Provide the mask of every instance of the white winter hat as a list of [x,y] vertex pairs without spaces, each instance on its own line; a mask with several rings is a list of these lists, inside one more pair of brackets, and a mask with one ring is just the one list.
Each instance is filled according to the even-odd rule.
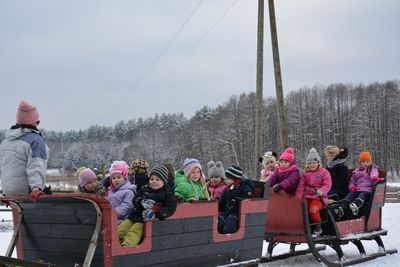
[[315,162],[316,162],[320,163],[321,161],[320,157],[315,148],[311,148],[308,155],[306,159],[306,163]]

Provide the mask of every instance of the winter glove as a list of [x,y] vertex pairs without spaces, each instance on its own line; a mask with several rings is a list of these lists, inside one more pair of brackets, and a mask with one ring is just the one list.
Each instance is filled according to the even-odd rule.
[[155,218],[155,214],[153,210],[149,209],[145,209],[142,213],[143,219],[144,221],[151,220]]
[[274,185],[273,188],[274,192],[279,192],[281,189],[280,185],[278,184]]
[[43,193],[48,194],[53,194],[51,190],[51,186],[45,186],[43,190]]
[[141,201],[141,205],[142,205],[144,209],[152,209],[154,205],[156,202],[154,200],[150,199],[144,199]]
[[377,176],[375,176],[371,178],[372,182],[377,183],[384,181],[384,179]]
[[323,195],[322,191],[318,188],[317,189],[316,187],[315,192],[318,196],[322,197]]
[[354,193],[358,192],[357,191],[357,187],[353,186],[353,188],[352,186],[350,191]]
[[39,190],[32,191],[29,196],[31,201],[34,202],[36,202],[40,195],[43,195],[44,193],[41,189],[37,189]]

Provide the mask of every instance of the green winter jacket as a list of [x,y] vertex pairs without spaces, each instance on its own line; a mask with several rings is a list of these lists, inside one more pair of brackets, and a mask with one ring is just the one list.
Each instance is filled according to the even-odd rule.
[[184,202],[188,202],[190,198],[196,197],[200,200],[205,200],[206,198],[204,192],[206,189],[206,187],[202,185],[200,181],[194,182],[192,182],[186,175],[185,177],[184,173],[182,169],[176,171],[175,176],[174,183],[175,181],[175,196],[182,198]]

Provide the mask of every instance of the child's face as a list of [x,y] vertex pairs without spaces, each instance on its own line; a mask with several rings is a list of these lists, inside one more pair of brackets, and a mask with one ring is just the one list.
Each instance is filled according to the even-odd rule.
[[275,169],[275,161],[271,160],[268,160],[265,164],[265,169],[271,170]]
[[280,167],[284,169],[284,168],[288,168],[290,164],[289,161],[285,160],[280,160],[279,163]]
[[191,181],[196,182],[200,180],[201,176],[201,170],[197,167],[196,167],[191,170],[191,171],[188,175],[188,177]]
[[210,184],[213,186],[219,185],[223,183],[223,179],[222,177],[214,176],[210,178]]
[[115,187],[123,183],[124,181],[125,183],[125,177],[121,174],[114,174],[110,176],[111,180],[111,181],[114,187]]
[[307,166],[310,171],[315,171],[318,167],[318,162],[310,162],[306,164],[308,165]]
[[97,188],[98,184],[98,182],[96,178],[93,179],[84,186],[84,188],[88,191],[93,191]]
[[234,180],[227,178],[225,178],[225,183],[228,187],[232,185],[234,182]]
[[154,190],[161,189],[164,185],[164,183],[162,179],[155,175],[151,175],[149,179],[149,187]]
[[371,161],[366,160],[361,162],[360,161],[360,166],[364,168],[365,169],[371,166],[372,162],[371,164]]

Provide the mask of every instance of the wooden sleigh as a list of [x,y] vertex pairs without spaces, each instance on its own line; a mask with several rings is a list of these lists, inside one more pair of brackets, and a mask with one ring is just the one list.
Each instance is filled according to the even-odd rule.
[[[246,265],[257,264],[261,256],[268,202],[266,198],[243,200],[240,204],[239,230],[235,233],[227,235],[219,234],[217,230],[218,214],[218,202],[183,203],[178,205],[174,215],[163,221],[153,220],[145,223],[143,240],[137,247],[123,247],[119,244],[116,214],[107,200],[98,196],[87,194],[55,194],[42,196],[35,202],[31,202],[28,197],[14,196],[0,199],[3,204],[7,203],[12,207],[14,223],[14,234],[5,256],[0,257],[0,266],[8,264],[12,266],[123,266],[198,266],[237,265],[244,261]],[[11,258],[15,246],[17,258]]]
[[[268,209],[268,216],[265,229],[265,239],[268,243],[267,254],[262,258],[262,262],[266,262],[305,254],[312,253],[315,259],[329,266],[345,266],[359,263],[374,259],[389,254],[397,253],[397,249],[386,249],[380,236],[387,235],[388,230],[382,229],[382,211],[385,201],[386,182],[382,182],[374,186],[371,197],[371,202],[364,204],[362,211],[360,208],[360,216],[346,215],[344,220],[339,221],[335,214],[335,210],[326,206],[321,210],[321,214],[323,221],[321,225],[323,231],[321,236],[317,237],[312,236],[312,224],[309,219],[307,208],[306,201],[288,195],[284,192],[275,193],[270,189]],[[349,243],[353,243],[357,248],[360,253],[358,257],[344,257],[344,252],[342,246]],[[289,252],[278,255],[273,255],[273,250],[278,243],[285,243],[290,244]],[[378,247],[376,251],[368,254],[363,245],[363,241],[375,241]],[[327,246],[332,248],[336,253],[336,257],[326,256],[326,253],[321,253]],[[296,246],[302,243],[308,244],[308,249],[296,250]],[[380,172],[380,177],[385,177],[385,172]]]

